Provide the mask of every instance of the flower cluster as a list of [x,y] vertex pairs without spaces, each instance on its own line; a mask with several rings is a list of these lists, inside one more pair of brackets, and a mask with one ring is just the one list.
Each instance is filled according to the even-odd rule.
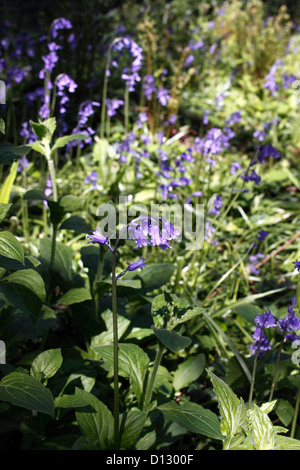
[[266,337],[264,332],[264,328],[267,329],[272,328],[277,326],[277,323],[270,310],[269,311],[256,316],[255,323],[257,327],[254,332],[252,336],[254,340],[254,344],[249,345],[250,351],[254,354],[258,353],[259,357],[264,357],[265,352],[272,349],[267,338]]
[[[106,245],[112,253],[116,253],[119,239],[126,229],[128,232],[128,239],[135,240],[135,244],[134,248],[141,248],[149,245],[154,246],[158,246],[164,249],[170,248],[170,241],[174,240],[180,236],[180,231],[174,229],[173,225],[167,220],[162,217],[152,217],[140,216],[133,220],[122,229],[117,240],[114,248],[113,249],[109,238],[102,234],[99,226],[87,236],[88,243],[97,243],[100,245]],[[117,279],[121,277],[128,271],[133,271],[145,267],[147,261],[143,258],[137,261],[130,263],[126,269],[119,274],[116,278]]]
[[298,338],[296,334],[297,331],[300,330],[300,320],[295,314],[293,307],[297,304],[294,296],[292,300],[292,305],[288,305],[288,314],[283,319],[275,320],[274,316],[272,315],[270,309],[269,311],[256,316],[255,323],[257,327],[254,332],[252,336],[254,340],[254,344],[249,345],[249,349],[253,354],[257,353],[259,357],[264,357],[265,352],[272,349],[267,338],[265,337],[264,329],[274,328],[278,327],[282,335],[282,341],[290,341],[292,342]]
[[[127,50],[133,59],[133,61],[130,66],[123,69],[121,77],[125,82],[130,92],[136,91],[135,90],[136,83],[141,81],[141,77],[138,73],[142,66],[143,58],[143,49],[132,39],[127,37],[123,37],[116,41],[112,49],[114,51],[123,52],[123,50]],[[118,61],[119,60],[115,59],[111,62],[114,67],[118,67]],[[109,77],[109,72],[107,69],[106,73]]]

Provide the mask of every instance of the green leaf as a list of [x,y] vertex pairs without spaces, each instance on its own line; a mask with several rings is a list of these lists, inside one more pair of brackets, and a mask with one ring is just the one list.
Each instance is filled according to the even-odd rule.
[[[150,360],[147,354],[138,346],[134,344],[120,343],[119,346],[119,375],[130,379],[132,387],[140,406],[142,399],[145,379],[147,370]],[[113,370],[114,357],[113,350],[113,345],[104,345],[102,346],[95,346],[91,349],[101,356],[104,361],[105,368],[110,371]]]
[[88,233],[91,231],[91,227],[87,224],[83,218],[77,215],[75,215],[70,217],[66,220],[59,226],[59,230],[65,229],[68,230],[74,231],[80,233]]
[[[69,246],[61,242],[56,242],[55,260],[53,270],[58,273],[64,279],[68,281],[73,281],[73,272],[72,268],[73,258],[73,249]],[[51,255],[51,238],[44,238],[40,240],[40,245],[41,257],[45,262],[50,263]]]
[[275,441],[276,431],[270,419],[267,414],[254,404],[253,409],[249,410],[248,414],[252,429],[253,440],[254,446],[256,450],[273,450],[275,446]]
[[278,417],[284,426],[288,426],[291,422],[293,418],[294,414],[294,408],[289,401],[282,399],[280,399],[277,404],[275,411]]
[[154,322],[154,326],[158,328],[161,328],[166,327],[169,319],[169,310],[164,292],[163,294],[160,294],[153,299],[151,309],[151,314]]
[[27,145],[30,151],[31,149],[37,152],[42,154],[42,155],[46,156],[46,150],[44,146],[41,142],[37,141],[27,144]]
[[206,311],[202,308],[196,307],[197,308],[193,308],[187,309],[187,311],[181,316],[180,316],[172,321],[172,328],[174,328],[178,325],[182,323],[184,323],[199,315],[203,314],[204,311]]
[[161,287],[169,282],[176,268],[173,264],[166,264],[152,263],[154,264],[148,263],[146,269],[139,274],[139,278],[141,279],[143,288],[148,291],[152,291]]
[[221,418],[221,432],[226,439],[225,442],[225,448],[229,448],[231,443],[236,435],[238,435],[246,424],[246,409],[243,400],[239,400],[238,398],[227,384],[210,371],[207,371],[212,382],[218,401]]
[[131,408],[128,413],[123,414],[121,420],[120,432],[121,436],[121,444],[120,448],[126,450],[130,449],[134,445],[136,441],[139,437],[144,427],[147,417],[147,413],[137,408]]
[[278,435],[276,437],[276,443],[275,450],[300,450],[300,440],[294,439],[289,437]]
[[85,140],[89,137],[87,135],[77,133],[79,134],[74,134],[66,136],[60,137],[56,140],[51,150],[51,154],[53,155],[54,151],[58,148],[64,147],[66,144],[72,141],[77,140]]
[[50,211],[50,220],[53,225],[57,226],[62,220],[65,214],[65,210],[64,209],[58,202],[50,200],[48,200],[48,204]]
[[156,408],[160,410],[168,421],[174,421],[186,428],[187,431],[206,436],[214,439],[221,440],[223,439],[220,428],[220,424],[217,416],[211,411],[202,407],[202,406],[192,402],[188,402],[181,405],[174,402],[170,402]]
[[25,269],[15,272],[6,277],[1,279],[1,289],[11,304],[16,306],[22,310],[26,311],[36,319],[41,309],[46,296],[44,281],[38,273],[32,269]]
[[61,353],[61,349],[51,349],[42,352],[36,357],[32,363],[30,373],[33,376],[38,380],[44,379],[48,379],[54,376],[62,364],[63,360]]
[[13,144],[6,142],[0,144],[0,164],[4,165],[7,164],[11,164],[12,162],[20,157],[29,153],[31,149],[27,146],[23,146],[15,147]]
[[180,390],[193,382],[199,378],[203,372],[205,367],[205,355],[201,353],[196,355],[189,358],[185,361],[180,364],[174,374],[174,379],[173,386],[176,391]]
[[22,246],[16,238],[11,233],[6,231],[2,231],[1,233],[0,231],[0,255],[1,255],[7,258],[13,259],[19,261],[24,265],[24,251]]
[[242,305],[234,307],[232,310],[240,316],[245,320],[251,324],[254,324],[254,320],[257,315],[262,313],[261,309],[255,305],[251,304],[245,304],[247,305]]
[[112,443],[113,439],[114,420],[112,415],[108,408],[94,395],[88,392],[78,388],[76,388],[75,395],[87,404],[85,405],[90,405],[96,412],[86,412],[80,409],[76,411],[76,419],[81,430],[85,437],[98,441],[99,445],[102,450],[107,450]]
[[46,200],[48,199],[42,191],[34,189],[26,191],[26,192],[23,197],[24,200],[37,200],[41,201]]
[[39,412],[44,413],[53,417],[54,415],[54,400],[50,390],[45,387],[37,380],[33,377],[24,373],[17,372],[13,372],[2,378],[0,382],[0,400],[7,402],[13,405],[21,407]]
[[83,302],[87,300],[91,300],[92,299],[91,294],[89,290],[85,288],[72,288],[56,301],[56,305],[74,305],[72,304]]
[[2,221],[5,217],[8,211],[11,206],[11,204],[7,203],[8,204],[2,203],[0,203],[0,222],[2,222]]
[[[106,327],[107,331],[103,331],[98,335],[92,337],[91,342],[91,347],[112,344],[113,342],[113,314],[111,310],[107,308],[101,315]],[[117,315],[118,331],[118,340],[120,340],[128,328],[130,324],[130,320],[124,317],[125,316]]]
[[161,342],[161,343],[173,352],[176,352],[187,347],[191,344],[191,339],[187,337],[183,336],[176,332],[162,328],[157,328],[154,326],[152,326],[153,331],[156,336]]
[[71,212],[82,209],[85,203],[85,199],[75,196],[71,195],[62,196],[59,200],[60,205],[64,208],[65,213]]
[[56,398],[55,399],[55,408],[82,408],[87,406],[87,404],[86,399],[81,396],[77,395],[73,394],[75,395],[63,395]]
[[42,122],[34,122],[30,120],[30,124],[39,141],[42,141],[48,144],[50,144],[52,136],[55,130],[56,126],[56,119],[54,118],[49,118],[47,119],[46,119]]

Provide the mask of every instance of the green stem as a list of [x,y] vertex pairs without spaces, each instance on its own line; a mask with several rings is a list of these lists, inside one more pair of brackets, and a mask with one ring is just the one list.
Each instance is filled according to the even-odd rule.
[[57,230],[57,225],[55,224],[53,224],[52,240],[51,249],[50,270],[52,270],[53,269],[55,260],[56,242]]
[[148,412],[150,407],[153,391],[156,378],[158,370],[163,354],[164,347],[163,345],[159,340],[155,359],[152,369],[150,379],[147,385],[147,388],[145,394],[144,400],[143,411],[144,411]]
[[[47,159],[50,176],[52,182],[53,196],[53,201],[56,203],[58,198],[57,193],[56,177],[54,163],[52,159]],[[50,269],[53,269],[54,265],[55,257],[56,246],[57,226],[58,225],[54,224],[53,225],[52,241],[51,250]]]
[[300,396],[300,388],[299,386],[296,398],[296,401],[294,413],[292,425],[290,437],[293,438],[294,438],[296,429],[298,413],[299,412]]
[[249,397],[248,403],[248,407],[250,410],[252,403],[254,388],[255,380],[257,367],[259,354],[259,350],[262,336],[263,330],[262,328],[261,330],[260,337],[258,343],[255,356],[253,369],[251,383]]
[[117,291],[116,268],[116,248],[112,254],[112,300],[113,322],[113,345],[114,381],[114,443],[115,449],[119,449],[119,388],[118,365],[118,352],[119,348],[118,343],[118,331],[117,308]]
[[52,184],[53,194],[53,201],[56,202],[57,202],[58,197],[57,192],[56,178],[54,162],[52,159],[48,159],[48,167]]
[[278,373],[280,358],[281,353],[285,339],[283,335],[283,337],[278,352],[277,358],[275,371],[272,384],[270,393],[268,402],[272,401],[274,393]]

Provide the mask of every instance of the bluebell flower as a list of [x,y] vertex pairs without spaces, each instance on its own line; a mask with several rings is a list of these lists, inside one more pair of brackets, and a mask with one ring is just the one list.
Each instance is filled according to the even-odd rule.
[[[300,330],[300,321],[298,317],[296,317],[292,305],[288,305],[288,314],[285,318],[281,319],[278,320],[279,325],[280,329],[283,334],[284,338],[289,341],[294,341],[299,338],[296,334],[296,331]],[[293,298],[293,306],[295,306],[295,301]]]
[[246,182],[252,181],[253,182],[258,185],[260,185],[261,181],[261,179],[259,175],[254,171],[256,170],[252,170],[251,174],[246,173],[246,174],[242,176],[242,179]]
[[278,159],[276,158],[280,158],[280,155],[278,151],[270,144],[265,144],[267,145],[262,145],[258,148],[258,152],[257,156],[258,160],[260,163],[264,163],[267,158],[272,157]]
[[129,239],[135,240],[136,244],[134,248],[139,248],[150,245],[155,246],[159,246],[164,249],[170,248],[169,242],[177,238],[181,233],[177,230],[175,231],[173,226],[170,222],[165,219],[161,218],[148,217],[140,216],[128,224],[128,231]]
[[226,119],[226,122],[230,125],[232,125],[238,122],[240,122],[241,118],[241,111],[237,111],[233,113]]
[[97,243],[100,245],[107,245],[112,252],[108,238],[106,237],[100,232],[99,227],[98,227],[88,235],[86,237],[89,241],[88,240],[88,244],[93,243]]
[[214,198],[213,203],[213,207],[209,209],[207,213],[209,214],[218,215],[222,207],[222,197],[218,195],[217,194]]
[[118,279],[123,276],[128,271],[134,271],[138,269],[143,268],[146,266],[146,259],[144,258],[140,258],[138,261],[130,263],[128,267],[118,275],[117,274],[116,279]]
[[111,117],[115,115],[118,109],[121,105],[124,105],[124,101],[119,99],[106,99],[107,113],[108,116]]
[[236,174],[241,168],[241,166],[239,162],[233,162],[231,166],[230,173],[232,175]]
[[297,261],[293,262],[295,269],[297,269],[299,273],[300,271],[300,261],[296,260]]
[[92,171],[90,175],[86,176],[85,180],[83,181],[87,184],[89,184],[91,183],[95,190],[96,189],[99,187],[97,183],[98,179],[98,175],[96,171]]
[[265,131],[257,130],[253,133],[253,137],[257,139],[261,142],[264,141],[264,140],[266,136],[267,135]]
[[164,88],[160,88],[157,92],[157,98],[159,102],[162,106],[166,106],[170,98],[170,94],[169,91]]
[[258,241],[262,242],[263,241],[264,241],[269,234],[269,233],[264,230],[262,230],[258,233],[257,237]]
[[56,38],[58,34],[58,31],[64,29],[72,29],[72,23],[67,19],[63,17],[62,17],[54,20],[51,26],[51,34],[53,38]]
[[264,328],[268,329],[276,327],[277,323],[270,310],[267,312],[263,313],[260,315],[258,314],[255,319],[255,323],[257,327],[254,332],[252,336],[254,340],[254,344],[249,346],[250,351],[254,354],[258,353],[258,355],[260,358],[264,356],[265,352],[272,349],[267,338],[266,337],[264,332]]

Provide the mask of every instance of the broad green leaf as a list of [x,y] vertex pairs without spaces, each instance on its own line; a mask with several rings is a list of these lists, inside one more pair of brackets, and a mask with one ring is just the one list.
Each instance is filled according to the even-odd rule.
[[256,450],[273,450],[275,446],[275,441],[276,431],[270,419],[267,414],[254,404],[252,409],[248,411],[249,419],[251,424],[253,439],[254,446]]
[[288,401],[283,399],[279,399],[275,411],[275,412],[280,420],[284,426],[288,426],[291,422],[293,418],[295,410],[291,403]]
[[56,120],[53,116],[53,118],[48,118],[41,122],[34,122],[30,120],[30,124],[39,141],[40,141],[44,142],[48,144],[51,142],[52,136],[56,128]]
[[77,140],[85,140],[89,137],[85,134],[81,134],[77,133],[79,134],[74,134],[61,137],[58,138],[55,142],[53,146],[52,145],[51,153],[53,156],[54,151],[58,148],[64,147],[66,144],[72,141]]
[[[101,315],[102,319],[104,320],[107,331],[103,331],[98,335],[92,337],[91,342],[91,347],[112,344],[113,342],[113,314],[111,310],[107,308]],[[125,316],[117,315],[118,329],[118,340],[120,340],[125,333],[128,328],[130,324],[130,320],[124,317]]]
[[121,433],[121,444],[120,448],[126,450],[130,449],[134,445],[136,441],[139,437],[144,427],[147,417],[147,413],[137,408],[131,408],[128,413],[124,413],[121,418],[121,427],[120,425]]
[[8,211],[11,206],[11,204],[5,203],[7,204],[3,203],[0,203],[0,222],[2,222],[2,221],[5,217]]
[[1,233],[0,231],[0,255],[1,255],[8,258],[19,261],[23,264],[24,264],[24,251],[22,246],[16,238],[11,233],[6,231],[2,231]]
[[187,310],[183,315],[177,318],[172,322],[172,326],[173,328],[177,326],[179,324],[184,323],[199,315],[203,314],[204,309],[197,307],[196,308],[192,308],[188,309]]
[[276,444],[274,450],[300,450],[300,440],[299,440],[292,438],[286,436],[276,435]]
[[36,357],[32,363],[30,373],[33,376],[38,380],[43,381],[43,379],[48,379],[54,376],[62,364],[63,360],[61,353],[61,349],[51,349],[42,352]]
[[173,386],[176,391],[180,390],[185,387],[189,385],[200,377],[204,370],[205,366],[205,355],[201,353],[194,356],[190,357],[185,361],[180,364],[174,374],[174,379]]
[[152,291],[161,287],[169,282],[176,268],[173,264],[154,264],[148,263],[146,269],[139,274],[139,278],[141,279],[142,283],[142,287],[147,291]]
[[218,418],[211,410],[203,408],[202,406],[192,402],[188,402],[181,405],[174,402],[170,402],[156,408],[160,410],[168,421],[174,421],[185,427],[187,431],[188,431],[219,440],[223,439]]
[[158,328],[161,328],[166,327],[169,319],[169,310],[165,296],[165,294],[160,294],[157,296],[153,298],[151,309],[151,314],[154,322],[154,326]]
[[[119,375],[130,379],[133,390],[137,398],[139,404],[141,404],[143,393],[145,379],[147,370],[150,360],[147,354],[138,346],[134,344],[120,343],[119,346]],[[113,345],[105,345],[103,346],[95,346],[91,349],[101,356],[104,361],[104,368],[110,371],[113,370],[114,357],[113,350]]]
[[23,197],[24,200],[37,200],[41,201],[46,200],[48,199],[42,191],[34,189],[26,191],[26,192]]
[[[73,251],[71,247],[61,242],[56,242],[55,260],[53,270],[57,272],[64,279],[68,281],[73,281],[73,272],[72,268],[73,258]],[[51,255],[51,239],[47,238],[44,238],[40,240],[41,259],[49,263],[50,263]]]
[[191,339],[187,337],[183,336],[176,332],[162,328],[157,328],[154,326],[152,326],[154,333],[164,346],[165,346],[173,352],[176,352],[187,347],[191,344]]
[[63,218],[64,218],[65,212],[64,208],[57,202],[48,199],[48,204],[50,211],[50,220],[53,225],[58,226],[59,222],[60,224]]
[[261,309],[257,306],[252,304],[245,304],[247,305],[242,305],[234,307],[232,310],[239,315],[248,322],[252,324],[254,324],[254,320],[257,315],[262,313]]
[[31,149],[37,152],[42,154],[42,155],[46,156],[46,150],[44,146],[41,142],[37,141],[36,141],[26,145]]
[[60,205],[64,208],[65,213],[71,212],[82,209],[85,203],[85,199],[70,194],[62,197],[59,200]]
[[44,413],[53,417],[54,415],[54,400],[50,390],[45,387],[37,380],[33,377],[24,373],[18,372],[13,372],[2,378],[0,382],[0,401],[8,402],[13,405],[21,407],[39,412]]
[[225,448],[230,448],[230,445],[236,435],[238,435],[246,424],[246,409],[243,400],[239,400],[238,398],[228,385],[214,374],[212,372],[208,371],[209,376],[212,382],[214,391],[217,397],[221,418],[221,431],[225,438]]
[[111,412],[96,396],[86,391],[76,388],[75,395],[83,401],[85,400],[86,406],[90,405],[96,412],[86,412],[83,410],[78,409],[76,412],[76,417],[79,426],[84,436],[97,441],[102,450],[107,450],[112,443],[113,439],[114,420]]
[[13,273],[6,277],[3,281],[14,284],[19,286],[23,286],[35,294],[42,303],[45,301],[46,295],[44,282],[42,278],[35,270],[31,269],[27,269],[25,270],[17,271]]
[[20,157],[29,153],[31,149],[27,146],[23,146],[15,147],[13,144],[6,142],[0,144],[0,164],[4,165],[9,164],[10,164],[15,160],[20,158]]
[[86,399],[81,396],[77,395],[73,394],[75,395],[63,395],[56,398],[55,399],[55,408],[78,408],[87,407],[87,403]]
[[83,302],[87,300],[91,300],[92,299],[91,294],[89,290],[85,288],[72,288],[56,301],[56,305],[74,305],[72,304]]
[[59,230],[64,230],[62,229],[74,231],[80,233],[88,233],[91,231],[91,227],[87,224],[83,218],[77,215],[74,215],[65,220],[59,227]]

